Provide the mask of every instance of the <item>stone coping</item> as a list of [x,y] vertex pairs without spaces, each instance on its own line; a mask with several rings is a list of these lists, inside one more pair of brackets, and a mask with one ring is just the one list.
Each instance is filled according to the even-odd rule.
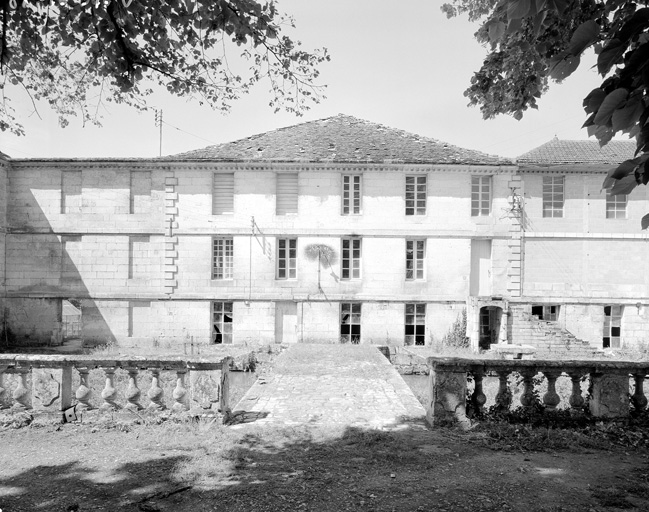
[[234,358],[227,356],[218,359],[177,357],[167,356],[161,359],[141,356],[113,357],[103,357],[76,355],[36,355],[14,354],[0,354],[0,367],[30,368],[64,368],[68,367],[87,368],[106,368],[119,367],[123,368],[162,369],[174,370],[179,369],[202,370],[221,369],[224,365],[230,367]]
[[501,369],[515,371],[519,369],[535,369],[539,371],[550,370],[557,370],[570,371],[574,370],[592,373],[611,373],[618,372],[641,373],[649,374],[649,361],[619,361],[597,360],[555,360],[533,359],[522,360],[502,359],[480,359],[453,357],[428,357],[427,362],[428,366],[434,370],[447,371],[471,371],[481,369],[485,371]]

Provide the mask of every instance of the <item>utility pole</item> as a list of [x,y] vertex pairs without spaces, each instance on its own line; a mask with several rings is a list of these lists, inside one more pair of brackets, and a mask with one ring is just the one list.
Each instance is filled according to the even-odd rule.
[[159,129],[159,156],[161,156],[162,152],[162,141],[163,119],[163,113],[162,109],[158,110],[156,108],[155,115],[155,126],[160,128]]

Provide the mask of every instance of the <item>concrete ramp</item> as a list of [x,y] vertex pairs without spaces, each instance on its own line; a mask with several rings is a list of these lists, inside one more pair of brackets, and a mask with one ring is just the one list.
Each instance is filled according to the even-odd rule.
[[269,376],[256,382],[236,406],[234,412],[234,424],[248,423],[296,426],[301,425],[330,425],[390,429],[404,428],[415,425],[422,427],[425,423],[425,410],[396,370],[376,347],[365,345],[296,344],[290,346],[279,355]]

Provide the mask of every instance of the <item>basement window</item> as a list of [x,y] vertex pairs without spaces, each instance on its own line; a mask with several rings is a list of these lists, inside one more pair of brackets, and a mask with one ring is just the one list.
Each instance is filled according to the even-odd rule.
[[426,304],[405,304],[405,345],[425,345],[425,326]]
[[532,307],[532,315],[537,316],[539,319],[549,321],[558,321],[559,313],[559,305],[537,305]]
[[620,348],[621,332],[621,321],[623,310],[623,306],[617,305],[604,306],[603,344],[603,348]]
[[212,333],[212,339],[214,344],[231,344],[233,340],[232,328],[233,326],[233,303],[228,301],[216,301],[212,303],[213,320]]
[[356,344],[360,343],[361,337],[361,303],[341,303],[340,320],[340,341],[343,343],[349,343]]

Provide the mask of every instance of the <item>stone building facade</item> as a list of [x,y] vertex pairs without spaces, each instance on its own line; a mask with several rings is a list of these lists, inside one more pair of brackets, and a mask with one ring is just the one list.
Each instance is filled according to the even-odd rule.
[[4,331],[22,343],[46,343],[61,325],[63,300],[81,305],[81,335],[86,342],[145,345],[161,343],[332,342],[421,345],[440,341],[467,308],[468,332],[475,347],[497,343],[536,342],[518,323],[544,315],[566,330],[599,347],[607,314],[611,328],[622,322],[622,335],[609,343],[641,344],[647,304],[647,280],[630,270],[646,258],[646,236],[639,231],[640,218],[649,208],[645,189],[634,191],[625,206],[625,218],[607,219],[607,201],[598,188],[611,162],[552,162],[534,151],[522,157],[520,164],[342,115],[162,159],[76,160],[17,160],[2,158],[0,170],[0,239]]

